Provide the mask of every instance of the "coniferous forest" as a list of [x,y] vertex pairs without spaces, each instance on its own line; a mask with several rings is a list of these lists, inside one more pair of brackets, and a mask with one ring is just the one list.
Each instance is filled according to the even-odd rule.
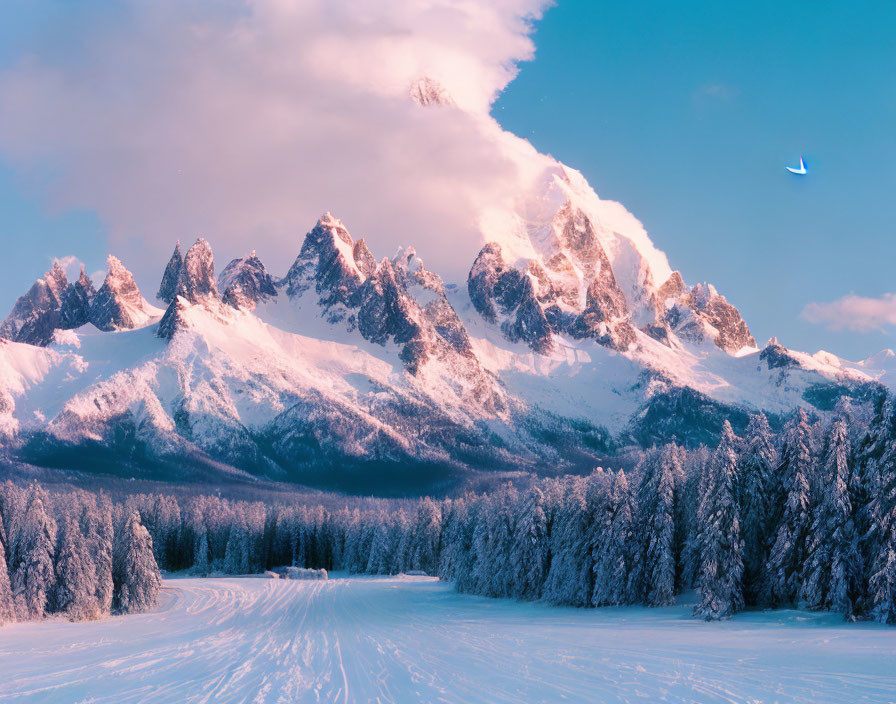
[[689,449],[670,444],[643,452],[633,472],[596,470],[589,475],[535,480],[521,487],[507,484],[485,494],[469,494],[441,501],[368,499],[355,508],[327,508],[312,501],[246,502],[205,495],[138,494],[114,502],[105,495],[76,490],[49,493],[35,482],[25,487],[8,482],[0,488],[0,622],[41,618],[57,612],[75,620],[146,610],[155,604],[161,583],[160,571],[187,571],[193,575],[257,573],[280,564],[377,575],[419,571],[453,581],[459,592],[582,607],[640,604],[658,607],[674,603],[677,594],[696,588],[695,617],[709,620],[724,619],[747,607],[796,607],[841,613],[848,620],[863,618],[896,624],[896,404],[881,398],[868,425],[849,423],[841,413],[827,421],[813,420],[799,410],[775,433],[764,416],[755,415],[740,438],[726,421],[717,447]]

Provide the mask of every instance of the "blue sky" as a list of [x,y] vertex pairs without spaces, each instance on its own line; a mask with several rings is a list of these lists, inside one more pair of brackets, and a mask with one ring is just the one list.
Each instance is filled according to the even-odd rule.
[[[822,348],[857,359],[894,344],[891,331],[837,332],[800,315],[811,302],[829,302],[851,293],[873,300],[848,308],[826,309],[828,322],[844,325],[844,316],[863,315],[869,306],[896,321],[896,302],[881,297],[896,289],[892,264],[896,259],[896,130],[896,49],[896,4],[888,2],[717,2],[644,3],[561,0],[535,27],[536,56],[502,94],[492,112],[505,128],[532,141],[536,147],[581,170],[601,196],[621,201],[644,222],[651,237],[690,284],[705,280],[715,284],[741,310],[761,345],[772,334],[791,347],[813,351]],[[77,253],[92,271],[100,268],[109,246],[105,219],[88,208],[69,211],[47,196],[51,175],[26,174],[0,159],[0,221],[8,260],[16,264],[0,281],[0,308],[7,308],[54,256]],[[6,0],[0,23],[0,69],[10,67],[35,48],[63,62],[81,53],[76,28],[106,18],[110,0],[73,4],[55,0]],[[805,179],[788,175],[783,166],[797,163],[802,153],[811,172]]]
[[[561,0],[536,27],[536,60],[526,64],[496,104],[494,114],[506,128],[581,171],[601,196],[621,201],[642,220],[652,238],[690,283],[708,280],[740,308],[761,344],[773,334],[790,347],[812,351],[822,348],[857,359],[894,344],[891,333],[834,332],[799,316],[809,302],[832,301],[850,292],[874,298],[896,289],[896,46],[896,2],[717,2],[656,3]],[[811,172],[805,179],[787,174],[783,166],[797,163],[802,153]]]

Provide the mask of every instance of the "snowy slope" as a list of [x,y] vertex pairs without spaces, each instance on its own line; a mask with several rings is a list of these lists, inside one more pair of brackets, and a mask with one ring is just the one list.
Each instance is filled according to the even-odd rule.
[[[710,283],[688,284],[650,240],[641,223],[620,204],[600,199],[581,175],[485,121],[520,173],[520,189],[470,217],[478,224],[483,243],[464,282],[443,282],[436,261],[424,265],[409,242],[392,257],[378,258],[364,240],[353,238],[346,224],[327,212],[297,245],[296,261],[270,271],[254,252],[227,263],[218,279],[211,244],[200,238],[182,255],[179,242],[161,276],[160,309],[147,302],[124,263],[109,255],[105,280],[98,292],[85,274],[70,283],[58,262],[19,299],[0,328],[0,358],[0,441],[7,456],[42,465],[101,469],[181,476],[183,463],[213,473],[257,475],[325,484],[336,475],[365,479],[367,488],[383,490],[390,472],[417,478],[419,485],[481,469],[550,472],[592,468],[602,456],[632,444],[713,443],[726,417],[741,432],[752,412],[765,411],[774,423],[798,406],[826,414],[845,396],[859,413],[881,385],[896,385],[896,360],[891,351],[856,364],[823,352],[812,355],[788,350],[773,340],[760,349],[738,310]],[[432,103],[431,87],[414,92],[422,105]]]
[[690,619],[690,607],[577,610],[458,595],[447,585],[428,578],[401,577],[307,582],[253,579],[166,579],[161,606],[156,612],[85,623],[50,621],[0,627],[0,701],[31,702],[60,701],[185,703],[200,702],[507,702],[784,702],[814,704],[891,701],[896,682],[892,666],[896,642],[886,627],[844,623],[834,615],[791,611],[740,614],[728,622],[707,624]]
[[[199,239],[182,258],[177,248],[163,275],[164,312],[146,303],[125,267],[111,256],[105,285],[89,302],[89,319],[110,324],[50,329],[47,346],[0,341],[0,430],[8,455],[41,465],[183,477],[194,471],[266,477],[379,491],[397,491],[409,481],[417,489],[479,470],[559,471],[592,467],[600,457],[630,443],[711,442],[726,417],[739,429],[756,410],[780,417],[799,405],[827,413],[842,395],[864,404],[878,385],[896,379],[891,354],[854,364],[825,353],[811,355],[790,351],[772,341],[764,348],[718,343],[740,339],[743,321],[711,287],[686,288],[622,206],[598,200],[579,175],[566,169],[550,174],[544,201],[501,247],[503,263],[486,247],[472,268],[468,286],[446,284],[408,248],[378,262],[363,240],[354,240],[343,223],[327,213],[306,236],[295,262],[283,277],[272,276],[254,254],[230,262],[217,282],[211,245]],[[24,315],[42,333],[60,320],[78,320],[64,303],[34,307],[25,296],[16,306],[11,330]],[[558,314],[572,323],[529,327]],[[662,276],[675,282],[673,287],[654,285]]]

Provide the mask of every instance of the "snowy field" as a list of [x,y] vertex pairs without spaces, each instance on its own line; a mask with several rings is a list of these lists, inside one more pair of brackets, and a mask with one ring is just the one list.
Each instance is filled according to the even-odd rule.
[[689,608],[574,610],[456,595],[449,586],[427,578],[338,578],[325,582],[292,582],[255,579],[172,579],[165,582],[160,608],[154,613],[79,624],[47,622],[0,627],[0,702],[509,702],[879,702],[896,701],[896,629],[867,625],[844,626],[836,617],[795,612],[744,614],[727,623],[707,624],[688,618]]

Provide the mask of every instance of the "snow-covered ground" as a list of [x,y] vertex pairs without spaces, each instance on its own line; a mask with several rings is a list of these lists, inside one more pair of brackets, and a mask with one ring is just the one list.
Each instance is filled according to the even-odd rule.
[[424,577],[335,579],[325,582],[293,582],[256,579],[167,579],[159,609],[153,613],[78,624],[56,621],[0,627],[0,701],[33,702],[600,702],[884,702],[896,700],[896,630],[865,624],[846,626],[833,616],[792,612],[744,614],[727,623],[708,624],[691,620],[688,608],[575,610],[456,595],[450,586]]

